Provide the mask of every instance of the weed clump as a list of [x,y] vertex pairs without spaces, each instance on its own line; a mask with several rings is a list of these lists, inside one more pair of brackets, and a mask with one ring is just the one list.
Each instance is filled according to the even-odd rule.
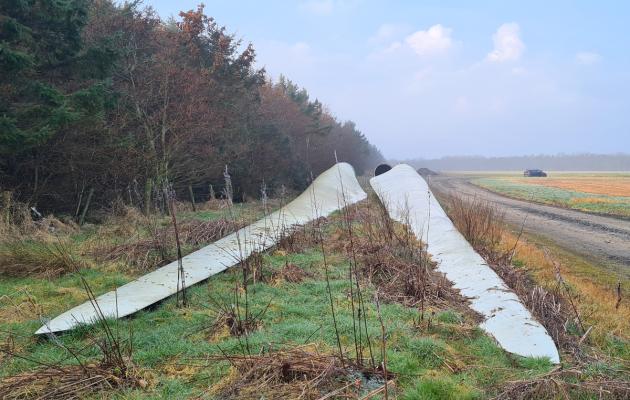
[[69,242],[60,240],[50,242],[44,241],[31,241],[17,239],[0,245],[0,275],[14,277],[29,277],[50,278],[77,271],[88,266],[87,264],[77,253],[75,245]]
[[274,280],[281,280],[290,283],[300,283],[305,279],[313,276],[312,274],[299,267],[292,263],[286,263],[282,269],[273,272],[272,276]]
[[538,377],[512,382],[506,386],[500,394],[495,397],[496,400],[531,400],[535,399],[548,400],[560,398],[587,398],[610,399],[625,399],[630,398],[630,383],[626,380],[613,378],[603,375],[589,375],[578,369],[568,369],[564,370],[557,369]]
[[[176,246],[174,240],[175,233],[173,226],[163,227],[155,223],[145,222],[148,237],[133,237],[126,242],[112,245],[96,245],[91,253],[99,260],[108,261],[121,261],[141,271],[153,269],[176,259]],[[188,221],[178,224],[178,231],[181,243],[189,248],[196,248],[215,241],[240,228],[243,224],[239,222],[221,218],[221,219],[204,221],[196,220]]]
[[270,351],[255,355],[225,355],[208,357],[207,361],[229,361],[233,372],[222,381],[213,387],[213,391],[219,398],[228,399],[293,398],[312,399],[331,398],[358,398],[360,394],[377,394],[383,390],[385,381],[382,371],[365,368],[346,359],[342,359],[338,355],[322,354],[309,349],[309,344],[286,350]]
[[41,369],[12,376],[4,379],[0,384],[0,399],[29,399],[33,398],[52,399],[78,399],[95,393],[143,385],[142,381],[130,379],[126,376],[122,375],[106,364],[90,364],[82,366],[75,365],[69,366],[59,366]]
[[476,198],[467,198],[453,195],[448,197],[447,208],[449,216],[460,231],[475,249],[483,248],[489,250],[495,250],[500,242],[503,234],[505,213],[489,202]]
[[[424,244],[416,238],[407,227],[392,222],[385,208],[378,203],[375,207],[371,202],[366,205],[353,207],[350,212],[357,225],[358,234],[354,238],[354,246],[357,257],[358,272],[368,283],[376,286],[382,299],[403,304],[409,307],[419,307],[424,318],[425,309],[432,307],[442,309],[456,308],[467,314],[471,313],[466,301],[445,277],[436,270],[436,265],[431,259]],[[337,242],[344,245],[349,242],[346,234],[341,231],[336,234]]]

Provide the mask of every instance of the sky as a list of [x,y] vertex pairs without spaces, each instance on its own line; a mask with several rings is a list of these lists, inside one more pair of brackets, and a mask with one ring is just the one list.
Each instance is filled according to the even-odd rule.
[[[252,42],[257,52],[258,66],[264,67],[271,78],[276,80],[281,74],[307,89],[311,96],[320,100],[340,121],[351,120],[389,158],[433,158],[455,155],[509,156],[526,154],[589,153],[630,153],[630,1],[450,1],[320,0],[268,1],[205,0],[205,12],[246,43]],[[144,0],[164,18],[195,8],[200,1]]]

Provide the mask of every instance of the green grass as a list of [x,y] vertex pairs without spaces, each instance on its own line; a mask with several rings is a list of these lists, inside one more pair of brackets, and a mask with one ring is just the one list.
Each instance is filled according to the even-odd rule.
[[505,177],[482,177],[471,179],[472,183],[495,192],[514,198],[523,200],[532,201],[574,209],[593,213],[614,215],[630,217],[630,197],[595,194],[525,183],[514,182]]
[[[532,377],[549,371],[553,366],[546,360],[520,358],[506,354],[465,315],[450,309],[438,310],[430,328],[417,328],[418,311],[398,304],[381,304],[382,314],[387,333],[388,369],[396,375],[397,394],[404,399],[472,399],[492,397],[506,381]],[[244,340],[217,333],[211,334],[203,329],[215,321],[211,298],[218,302],[233,303],[235,283],[241,279],[240,270],[230,269],[190,289],[190,306],[178,309],[173,297],[133,316],[111,323],[123,335],[133,330],[133,361],[142,373],[152,377],[150,388],[110,393],[109,398],[186,398],[204,395],[208,388],[227,376],[230,367],[227,362],[212,363],[202,367],[196,365],[208,354],[241,354],[244,350]],[[276,347],[314,343],[320,352],[336,352],[336,337],[333,328],[323,271],[322,254],[317,248],[310,248],[298,254],[270,253],[264,255],[265,272],[269,274],[289,262],[311,273],[312,277],[300,283],[289,283],[279,280],[251,285],[249,290],[252,313],[257,313],[269,306],[258,329],[247,338],[247,344],[254,354],[271,344]],[[45,315],[54,316],[85,300],[79,276],[75,274],[48,280],[27,278],[17,279],[0,278],[0,296],[11,297],[12,303],[0,301],[0,316],[11,312],[12,305],[26,302],[29,296],[41,307]],[[12,321],[0,320],[0,342],[8,331],[15,333],[15,346],[23,356],[48,363],[73,363],[67,353],[52,341],[31,335],[40,325],[39,318],[16,315]],[[330,264],[331,285],[342,345],[349,353],[353,350],[351,304],[349,299],[348,264],[343,254],[326,254]],[[79,273],[90,283],[97,296],[132,279],[136,274],[101,265]],[[61,342],[74,349],[86,347],[95,331],[88,326],[57,337]],[[375,356],[378,362],[380,330],[374,303],[367,301],[368,331],[373,341]],[[6,362],[0,362],[0,377],[35,368],[34,363],[14,358]],[[363,298],[372,299],[374,287],[366,286]],[[199,218],[213,218],[209,213],[202,211]],[[599,370],[608,366],[594,365],[593,370]],[[88,354],[96,357],[98,352],[91,350]],[[469,327],[464,334],[461,327]]]
[[419,382],[419,383],[405,392],[400,399],[405,400],[416,400],[420,399],[433,400],[458,400],[477,399],[482,397],[479,392],[472,391],[468,388],[455,382],[451,377],[430,377]]

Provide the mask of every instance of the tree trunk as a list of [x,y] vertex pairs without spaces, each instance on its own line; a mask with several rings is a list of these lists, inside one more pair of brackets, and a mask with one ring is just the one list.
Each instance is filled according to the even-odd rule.
[[74,219],[77,223],[78,222],[80,210],[81,210],[81,206],[83,197],[84,189],[85,191],[85,186],[83,185],[79,194],[79,196],[76,209],[75,212]]
[[9,225],[11,222],[11,208],[12,196],[12,192],[8,191],[4,191],[3,193],[2,191],[2,202],[3,218],[6,225]]
[[144,213],[147,217],[150,214],[151,210],[151,196],[153,187],[153,183],[152,179],[149,178],[145,183],[144,194]]
[[188,188],[192,205],[193,211],[195,212],[197,211],[195,202],[194,193],[191,185],[189,185]]
[[83,225],[92,197],[94,192],[94,188],[90,188],[86,201],[85,205],[81,214],[80,220],[79,221],[79,225]]

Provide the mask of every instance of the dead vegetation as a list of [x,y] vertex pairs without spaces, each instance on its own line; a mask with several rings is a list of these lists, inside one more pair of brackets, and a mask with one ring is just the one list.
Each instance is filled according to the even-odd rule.
[[[25,286],[11,293],[9,293],[0,295],[0,321],[13,322],[39,318],[44,312],[44,308],[38,301],[29,291]],[[0,354],[0,361],[2,356]]]
[[512,262],[520,236],[516,238],[515,243],[507,248],[503,248],[499,245],[506,230],[502,213],[491,203],[474,198],[467,198],[450,195],[447,210],[455,225],[502,279],[517,295],[538,321],[543,324],[558,346],[566,352],[578,356],[580,351],[579,347],[580,337],[575,335],[576,329],[580,335],[587,334],[577,309],[573,306],[571,294],[566,290],[559,271],[555,288],[545,288],[537,284],[525,269],[518,269],[513,267]]
[[572,368],[563,370],[558,368],[544,375],[532,379],[516,381],[508,383],[501,393],[493,399],[498,400],[545,400],[587,398],[608,399],[625,399],[630,398],[630,384],[627,380],[613,379],[609,376],[601,375],[594,377],[583,378],[584,371]]
[[[259,252],[240,262],[237,273],[243,272],[243,281],[237,281],[230,299],[212,305],[212,322],[204,328],[212,335],[211,343],[218,343],[217,337],[235,336],[241,344],[241,354],[223,354],[203,358],[210,365],[222,360],[231,366],[229,374],[209,389],[210,394],[227,399],[291,398],[318,399],[346,398],[351,399],[393,397],[395,375],[387,371],[387,348],[390,338],[379,312],[380,336],[367,337],[366,318],[376,318],[373,311],[365,312],[365,304],[373,300],[361,298],[371,285],[383,302],[396,302],[420,310],[423,332],[440,332],[439,321],[434,318],[438,310],[454,309],[467,316],[466,321],[473,321],[478,317],[466,306],[466,301],[436,269],[424,247],[403,225],[393,223],[380,203],[369,201],[348,208],[340,214],[318,220],[296,230],[290,235],[282,234],[273,254],[287,256],[284,265],[274,270],[264,264],[265,259]],[[314,347],[285,345],[285,350],[262,349],[250,344],[247,337],[256,330],[264,330],[265,313],[271,304],[257,306],[253,312],[247,302],[247,288],[251,283],[271,281],[297,283],[314,276],[327,279],[330,258],[350,263],[350,282],[354,328],[354,344],[346,331],[343,346],[338,336],[339,352],[334,354],[317,352]],[[87,361],[80,357],[77,365],[41,365],[29,372],[11,376],[0,382],[0,398],[10,392],[14,398],[81,398],[92,396],[107,396],[101,392],[149,385],[131,361],[131,352],[116,356],[115,346],[100,352],[103,359]],[[484,215],[477,222],[474,216],[484,209],[477,204],[475,213],[461,213],[468,221],[467,233],[478,236],[476,248],[493,263],[493,267],[518,294],[549,331],[563,349],[578,354],[581,336],[574,335],[579,316],[566,301],[565,288],[559,284],[557,293],[536,285],[526,272],[513,268],[509,263],[514,253],[513,248],[498,250],[501,229],[494,224],[500,214]],[[502,388],[498,399],[569,398],[590,395],[605,398],[624,398],[628,393],[627,382],[604,376],[580,380],[575,368],[527,380],[515,381]],[[132,216],[133,232],[146,228],[150,237],[122,244],[113,260],[123,260],[134,251],[140,268],[147,259],[146,254],[159,254],[162,245],[174,257],[173,228],[156,224],[147,227],[147,219],[140,214]],[[236,218],[216,221],[186,221],[178,224],[180,240],[188,246],[200,245],[220,238],[244,223]],[[323,268],[314,273],[290,262],[292,256],[314,248],[321,249],[324,260]],[[452,335],[469,336],[473,334],[472,324],[448,324]],[[435,353],[447,369],[457,375],[465,366]],[[1,346],[5,358],[18,355],[12,340],[7,339]],[[328,288],[332,315],[322,316],[328,320],[341,307]],[[126,229],[122,223],[114,223],[115,229]],[[336,322],[329,322],[329,329],[337,329]]]
[[29,372],[9,377],[0,382],[0,399],[46,399],[55,400],[80,399],[92,394],[129,387],[137,386],[139,382],[122,377],[115,373],[111,366],[90,364],[84,366],[60,366],[52,368],[45,367]]
[[10,192],[1,192],[2,198],[0,201],[0,240],[11,240],[27,238],[33,240],[49,240],[54,237],[61,235],[68,235],[79,231],[78,225],[73,221],[69,219],[63,219],[63,221],[51,215],[41,216],[41,215],[34,219],[32,213],[38,213],[27,206],[29,205],[14,200]]
[[292,263],[286,263],[281,269],[273,272],[272,275],[272,279],[277,281],[280,280],[290,283],[300,283],[305,279],[313,276],[313,274],[308,272]]
[[[504,213],[492,204],[476,197],[468,198],[454,195],[448,196],[447,209],[449,216],[459,230],[476,250],[482,249],[488,251],[496,251],[504,230]],[[498,255],[492,254],[493,258]]]
[[[271,303],[268,303],[264,309],[257,313],[251,313],[249,308],[246,313],[242,306],[237,302],[229,302],[217,300],[210,296],[210,309],[213,314],[212,322],[207,326],[203,327],[202,330],[207,332],[211,337],[224,329],[228,332],[230,336],[239,337],[246,336],[255,331],[263,324],[263,318],[267,310]],[[237,299],[238,293],[235,293],[234,299]]]
[[3,192],[4,198],[1,204],[0,213],[0,276],[21,277],[52,278],[87,267],[88,263],[82,259],[76,245],[67,237],[79,231],[78,227],[73,221],[62,221],[52,216],[39,217],[36,221],[32,217],[30,208],[25,204],[13,201],[8,192]]
[[79,256],[75,245],[69,241],[61,239],[53,239],[49,241],[32,241],[24,239],[17,239],[0,245],[0,276],[21,277],[53,278],[67,273],[74,272],[86,267],[88,263]]
[[[357,257],[358,272],[365,281],[378,289],[382,300],[401,303],[409,307],[420,308],[422,320],[429,307],[434,310],[453,308],[471,316],[475,314],[467,307],[467,302],[444,276],[436,270],[436,264],[432,262],[424,244],[415,238],[414,234],[405,226],[393,223],[386,210],[377,199],[372,198],[368,203],[349,208],[349,215],[354,221],[360,234],[355,235],[354,244]],[[349,241],[347,232],[339,231],[333,234],[333,239],[348,252]]]
[[505,262],[499,262],[495,261],[490,264],[503,280],[517,295],[538,321],[542,323],[556,343],[562,350],[575,356],[581,356],[580,344],[588,338],[587,330],[582,321],[579,312],[575,306],[574,294],[564,285],[561,275],[558,275],[558,280],[555,287],[548,289],[537,284],[526,271],[517,269]]
[[289,235],[285,234],[281,235],[280,239],[274,247],[275,250],[283,252],[287,254],[292,253],[296,254],[320,245],[320,239],[316,227],[322,227],[323,229],[330,224],[330,219],[322,217],[296,229]]
[[[140,374],[132,362],[132,333],[125,337],[113,326],[107,320],[96,302],[94,294],[86,281],[82,280],[86,292],[97,313],[97,321],[88,333],[88,345],[77,349],[67,346],[53,334],[49,334],[50,341],[62,349],[66,360],[73,360],[73,364],[69,365],[62,361],[55,362],[38,360],[23,356],[16,351],[10,334],[5,345],[0,350],[2,354],[11,358],[18,358],[37,366],[32,370],[5,377],[0,382],[0,399],[45,399],[56,400],[79,399],[102,392],[117,389],[137,387],[145,387],[149,384]],[[93,350],[97,352],[98,358],[89,355]]]
[[319,400],[338,398],[353,399],[367,399],[385,391],[383,371],[368,369],[336,355],[324,354],[314,351],[312,345],[304,345],[285,350],[264,350],[258,355],[230,355],[212,356],[205,358],[206,362],[228,361],[232,367],[231,372],[223,381],[213,386],[212,391],[217,397],[225,399],[295,398]]
[[[146,271],[160,266],[176,259],[176,244],[174,240],[175,234],[173,226],[161,226],[155,221],[146,220],[143,228],[148,232],[148,236],[137,234],[126,242],[112,245],[105,243],[94,243],[89,253],[100,261],[120,261],[140,271]],[[183,245],[195,248],[213,242],[242,227],[244,223],[223,218],[206,221],[194,220],[178,223],[178,231],[180,240]]]

